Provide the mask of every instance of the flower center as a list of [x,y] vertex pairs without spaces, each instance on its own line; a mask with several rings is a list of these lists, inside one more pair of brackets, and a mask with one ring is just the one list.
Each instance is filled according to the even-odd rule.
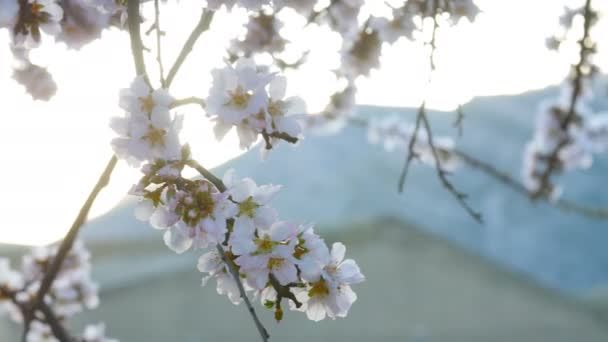
[[239,109],[243,109],[246,108],[251,95],[245,92],[240,88],[238,88],[232,93],[230,93],[230,100],[228,104]]
[[148,96],[144,98],[140,97],[139,100],[141,104],[141,110],[147,113],[151,113],[154,108],[157,105],[152,97],[152,95],[148,95]]
[[320,280],[312,284],[312,288],[308,291],[308,296],[312,298],[316,296],[316,297],[323,298],[329,295],[329,289],[325,280],[321,278]]
[[269,114],[273,117],[279,117],[284,115],[283,106],[283,102],[281,101],[269,101],[268,109],[267,110]]
[[263,239],[257,238],[255,242],[258,248],[259,252],[264,254],[272,252],[272,251],[274,247],[277,243],[271,240],[266,236],[267,237],[261,238]]
[[39,14],[44,7],[45,6],[36,2],[31,5],[31,10],[34,15],[35,15]]
[[273,270],[275,270],[279,268],[283,265],[284,261],[284,259],[282,258],[270,258],[268,261],[268,266],[267,264],[268,269]]
[[239,208],[239,216],[244,215],[250,217],[248,218],[253,218],[254,216],[254,211],[261,206],[253,200],[252,196],[249,196],[245,201],[241,202],[238,204]]
[[148,134],[143,138],[147,139],[152,147],[160,146],[164,146],[164,136],[166,135],[166,131],[164,129],[160,129],[153,127],[155,126],[150,125]]

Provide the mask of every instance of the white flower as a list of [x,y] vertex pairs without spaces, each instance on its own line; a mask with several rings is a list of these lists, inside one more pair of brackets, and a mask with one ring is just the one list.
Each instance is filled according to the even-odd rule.
[[39,321],[32,321],[29,327],[28,334],[27,332],[26,338],[27,342],[61,342],[55,338],[49,326]]
[[476,4],[471,0],[452,0],[447,2],[448,4],[448,10],[450,14],[450,19],[454,24],[459,22],[462,17],[466,17],[470,22],[473,22],[480,11]]
[[227,265],[223,262],[222,258],[218,251],[213,250],[199,257],[197,269],[201,272],[210,274],[202,279],[202,284],[204,287],[211,278],[216,278],[216,289],[218,294],[227,296],[233,304],[238,305],[242,300],[237,283],[236,283],[229,270]]
[[274,3],[277,8],[288,7],[293,8],[294,10],[302,15],[307,16],[310,14],[318,0],[274,0]]
[[47,101],[54,96],[57,90],[57,86],[51,74],[47,70],[47,69],[31,63],[29,61],[23,60],[21,64],[13,70],[13,78],[19,83],[24,86],[26,91],[31,95],[34,100],[40,100]]
[[265,87],[272,80],[272,75],[258,71],[253,61],[249,59],[240,59],[233,67],[229,65],[222,69],[213,70],[213,83],[206,101],[208,115],[212,116],[216,122],[215,132],[217,139],[221,140],[232,127],[236,125],[240,140],[241,148],[248,148],[257,138],[257,134],[265,128],[264,113],[268,98]]
[[361,75],[368,76],[371,70],[380,66],[380,56],[382,46],[378,31],[373,30],[365,30],[346,36],[344,40],[341,53],[342,59],[342,71],[348,79],[353,80]]
[[256,53],[264,52],[269,53],[277,53],[283,51],[287,42],[279,33],[280,30],[283,25],[281,21],[273,14],[266,14],[262,12],[250,17],[246,26],[246,34],[243,40],[234,40],[231,48],[234,53],[242,52],[246,57]]
[[182,253],[193,246],[196,248],[204,248],[214,244],[221,243],[225,238],[227,232],[226,219],[233,217],[237,211],[237,207],[228,199],[229,193],[220,193],[207,182],[203,181],[198,183],[189,191],[179,191],[176,196],[175,211],[182,219],[165,232],[164,239],[167,246],[177,253]]
[[368,25],[373,29],[378,32],[381,41],[385,41],[392,44],[400,38],[405,36],[409,39],[413,39],[413,33],[417,28],[417,27],[414,21],[414,17],[409,12],[394,10],[392,19],[371,17]]
[[357,18],[364,1],[362,0],[345,0],[332,2],[328,8],[328,12],[331,18],[329,21],[330,26],[335,30],[343,34],[343,35],[350,34],[358,28],[358,23]]
[[345,250],[345,246],[340,243],[334,243],[330,255],[326,261],[320,276],[309,284],[306,289],[301,289],[296,295],[298,299],[303,303],[302,307],[298,310],[306,312],[308,318],[314,321],[319,321],[328,316],[333,319],[337,317],[345,317],[353,304],[357,298],[350,286],[364,281],[364,277],[355,261],[351,259],[344,260]]
[[[390,152],[396,150],[405,151],[409,149],[409,145],[415,130],[414,126],[410,123],[403,120],[396,116],[391,116],[384,118],[374,118],[369,122],[368,129],[368,141],[373,144],[383,143],[385,149]],[[454,143],[452,139],[448,137],[434,136],[433,141],[437,156],[443,169],[450,171],[456,170],[460,165],[460,159],[453,153]],[[431,166],[435,167],[435,157],[426,132],[419,130],[417,134],[415,144],[413,149],[420,161]]]
[[301,127],[297,119],[297,114],[303,115],[306,111],[306,107],[303,100],[298,97],[291,97],[284,100],[287,82],[285,76],[278,76],[272,80],[269,86],[269,100],[266,109],[266,132],[270,133],[274,132],[285,133],[292,137],[298,137],[301,132]]
[[23,278],[20,273],[13,270],[10,266],[9,260],[5,258],[0,258],[0,287],[4,287],[13,290],[17,290],[22,288],[24,284]]
[[277,220],[277,212],[267,205],[278,192],[281,186],[268,185],[257,186],[255,182],[250,178],[238,179],[233,169],[229,169],[225,174],[223,180],[233,201],[237,202],[238,212],[234,218],[234,225],[230,240],[233,254],[239,255],[253,252],[256,248],[252,238],[256,228],[267,229]]
[[105,334],[105,324],[100,323],[93,325],[86,325],[83,336],[83,342],[119,342],[118,340],[114,339],[107,338]]
[[330,256],[328,248],[323,239],[322,239],[315,233],[312,225],[303,225],[299,227],[299,232],[297,237],[298,241],[295,247],[294,257],[297,259],[297,265],[301,272],[301,279],[308,281],[313,281],[318,279],[321,274],[322,270]]
[[63,17],[63,10],[56,0],[28,0],[26,4],[28,13],[27,18],[17,32],[14,38],[17,44],[30,48],[35,47],[40,43],[41,35],[41,30],[50,35],[55,35],[61,31],[60,22]]
[[267,230],[258,229],[258,236],[252,238],[256,248],[252,253],[242,255],[235,259],[235,263],[240,266],[240,272],[246,276],[247,283],[252,287],[260,290],[265,288],[270,274],[274,275],[280,284],[285,285],[298,280],[296,264],[296,260],[293,255],[297,241],[297,227],[286,222],[277,222]]
[[236,4],[249,10],[256,10],[261,9],[262,5],[270,3],[270,0],[207,0],[208,7],[213,10],[218,10],[224,4],[228,10],[231,10],[234,6]]
[[178,135],[182,125],[182,116],[177,116],[172,119],[169,110],[169,106],[173,100],[166,90],[162,89],[152,91],[142,77],[137,77],[129,89],[121,91],[120,106],[127,111],[124,117],[113,117],[109,126],[120,136],[112,140],[112,146],[115,152],[119,157],[128,161],[131,165],[138,166],[142,161],[146,161],[179,159],[181,148]]
[[56,41],[60,41],[65,42],[68,48],[78,49],[96,39],[101,38],[101,31],[109,26],[111,17],[110,13],[97,6],[92,5],[86,0],[81,0],[77,1],[63,1],[64,16],[61,22],[61,31],[55,37]]

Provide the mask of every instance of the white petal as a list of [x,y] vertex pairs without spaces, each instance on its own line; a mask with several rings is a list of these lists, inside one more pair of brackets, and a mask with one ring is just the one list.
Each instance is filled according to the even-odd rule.
[[184,252],[189,249],[192,245],[192,239],[186,236],[181,232],[177,226],[169,228],[165,233],[163,238],[165,243],[170,249],[179,254]]
[[272,99],[276,101],[277,100],[282,100],[285,95],[287,82],[285,77],[283,76],[277,76],[270,82],[269,89],[269,94]]
[[346,248],[343,243],[337,242],[332,245],[331,254],[331,259],[332,263],[336,264],[336,265],[340,263],[344,259]]

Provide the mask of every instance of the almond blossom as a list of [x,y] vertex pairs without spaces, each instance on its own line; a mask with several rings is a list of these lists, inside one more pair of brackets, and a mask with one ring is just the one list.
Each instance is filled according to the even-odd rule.
[[208,181],[194,181],[188,190],[179,190],[173,200],[175,213],[181,218],[176,224],[168,228],[164,236],[164,240],[167,246],[177,253],[182,253],[192,246],[196,248],[203,248],[223,242],[227,230],[226,220],[236,215],[237,207],[228,198],[230,193],[219,193]]
[[344,260],[346,247],[340,243],[333,243],[331,253],[324,263],[323,269],[318,277],[310,282],[305,289],[301,289],[297,294],[298,299],[305,304],[298,310],[306,312],[307,317],[314,321],[318,321],[322,320],[327,316],[333,319],[337,317],[345,317],[353,303],[357,300],[357,296],[349,285],[360,283],[365,280],[365,278],[354,260],[350,259]]
[[228,189],[227,191],[238,208],[238,213],[235,215],[233,229],[234,233],[231,236],[232,251],[236,254],[240,254],[252,252],[255,247],[250,237],[252,237],[256,228],[267,229],[276,221],[277,217],[276,211],[267,205],[280,190],[280,186],[270,185],[257,186],[251,178],[237,179],[235,170],[231,169],[226,172],[223,180]]
[[277,222],[268,229],[257,229],[258,236],[251,237],[256,248],[251,252],[240,256],[235,259],[235,263],[240,266],[240,272],[245,275],[247,283],[252,287],[260,290],[265,288],[271,274],[276,277],[280,284],[285,285],[298,280],[296,264],[297,261],[293,255],[295,251],[297,228],[296,226],[287,222]]
[[60,22],[63,17],[63,10],[56,0],[27,0],[26,8],[24,14],[20,18],[14,31],[15,35],[14,37],[15,41],[18,45],[23,45],[27,47],[35,47],[40,43],[41,37],[41,30],[50,35],[55,35],[61,31]]
[[114,117],[111,121],[111,127],[120,136],[112,140],[112,146],[116,154],[130,164],[136,166],[145,161],[153,161],[157,159],[168,160],[180,158],[181,146],[178,135],[182,125],[182,117],[178,115],[172,118],[169,109],[173,99],[165,89],[152,90],[146,83],[142,76],[135,78],[130,88],[121,91],[120,102],[121,107],[126,111],[124,117]]

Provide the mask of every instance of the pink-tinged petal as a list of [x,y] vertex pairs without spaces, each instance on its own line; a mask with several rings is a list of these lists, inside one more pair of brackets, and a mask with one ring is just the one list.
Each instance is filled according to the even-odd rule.
[[231,188],[237,181],[238,179],[236,175],[236,171],[232,168],[231,168],[224,173],[222,180],[225,185],[227,188]]
[[336,296],[336,300],[335,302],[339,310],[335,313],[337,317],[346,317],[353,303],[357,300],[357,296],[355,292],[347,285],[342,285],[338,290],[339,293]]
[[237,126],[237,133],[239,137],[240,143],[239,145],[241,149],[248,149],[253,143],[257,141],[257,132],[255,132],[248,128],[244,126]]
[[128,122],[127,118],[123,117],[112,117],[110,120],[110,126],[118,135],[123,136],[127,136],[128,134]]
[[306,257],[298,262],[298,266],[301,272],[301,276],[303,280],[310,282],[315,282],[320,279],[322,267],[319,263],[311,257]]
[[246,178],[242,180],[237,182],[236,182],[230,190],[230,194],[232,195],[232,199],[237,202],[242,202],[248,199],[252,194],[256,186],[255,182],[251,178]]
[[150,118],[151,121],[154,126],[158,128],[165,128],[171,125],[171,119],[169,111],[166,107],[156,106],[155,106],[151,113]]
[[155,228],[160,229],[164,229],[174,225],[181,219],[178,215],[164,207],[158,207],[150,217],[150,224]]
[[286,117],[279,119],[277,122],[277,130],[280,132],[285,133],[292,137],[298,137],[302,131],[301,127],[299,123],[296,118],[290,117]]
[[365,279],[364,275],[360,272],[360,268],[353,259],[348,259],[341,263],[338,269],[337,277],[339,282],[347,284],[354,284],[359,283],[364,281]]
[[186,236],[181,232],[177,226],[174,226],[166,231],[163,238],[165,243],[170,249],[179,254],[184,252],[189,249],[192,245],[192,239]]
[[200,272],[207,273],[214,273],[218,271],[223,267],[223,263],[219,254],[215,251],[211,251],[204,254],[198,259],[197,267]]
[[146,97],[148,96],[150,92],[150,88],[145,81],[143,76],[138,76],[132,83],[130,89],[132,93],[133,96],[137,98],[142,97]]
[[265,205],[270,202],[279,191],[282,187],[279,185],[274,185],[263,185],[256,188],[252,191],[253,199],[254,197],[255,202],[261,205]]
[[269,87],[269,94],[271,98],[272,99],[276,101],[276,100],[280,100],[284,98],[286,92],[286,88],[287,82],[285,77],[283,76],[277,76],[270,82]]
[[339,242],[337,242],[332,245],[331,254],[331,260],[332,264],[338,265],[344,258],[346,249],[345,245]]
[[271,227],[274,222],[276,222],[278,215],[275,209],[268,207],[260,207],[255,210],[254,221],[256,226],[263,229],[267,229]]
[[214,128],[214,133],[217,140],[221,141],[230,130],[233,126],[234,125],[227,124],[220,120],[217,120],[215,125]]
[[297,270],[294,264],[284,261],[281,266],[276,270],[271,271],[276,277],[280,284],[286,285],[292,282],[297,282],[298,278],[297,274]]
[[139,220],[144,222],[149,220],[153,213],[154,213],[155,209],[153,202],[149,200],[142,200],[137,203],[137,204],[135,208],[135,217]]
[[289,222],[285,221],[277,222],[270,227],[270,236],[273,241],[283,241],[293,237],[297,236],[297,226]]
[[173,103],[174,99],[169,93],[167,89],[159,89],[154,91],[152,95],[153,99],[157,106],[169,107],[172,103]]
[[316,322],[323,320],[326,316],[326,311],[325,307],[322,302],[318,299],[314,298],[311,298],[308,303],[306,314],[308,318],[309,319]]
[[288,103],[288,107],[286,115],[289,116],[294,116],[294,118],[298,119],[307,113],[307,108],[306,103],[302,98],[295,96],[293,97],[289,97],[284,101]]

